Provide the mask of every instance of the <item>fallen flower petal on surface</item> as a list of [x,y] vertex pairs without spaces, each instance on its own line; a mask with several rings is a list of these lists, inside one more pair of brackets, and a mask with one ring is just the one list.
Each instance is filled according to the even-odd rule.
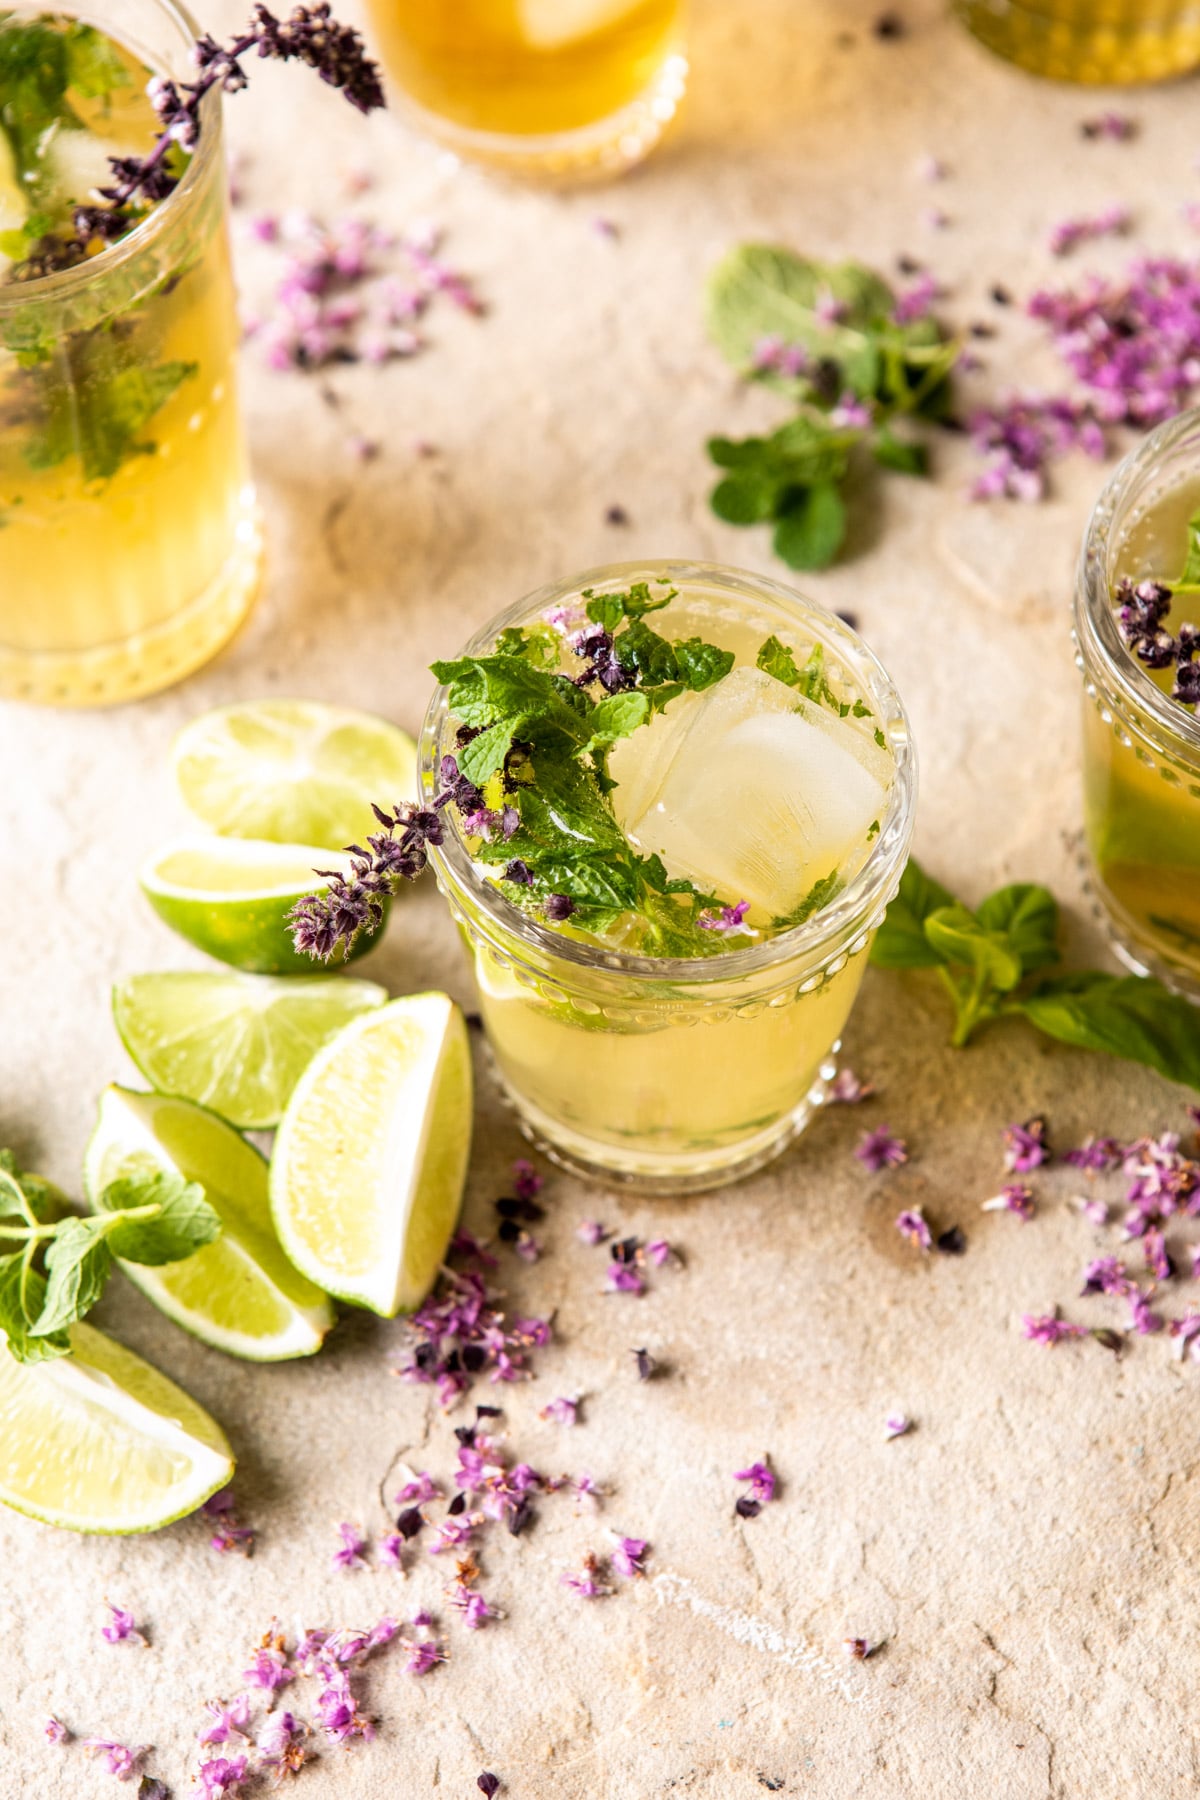
[[1077,1338],[1089,1335],[1087,1327],[1062,1320],[1053,1314],[1043,1315],[1022,1315],[1022,1332],[1024,1337],[1032,1341],[1052,1346],[1068,1338]]
[[205,1702],[205,1709],[210,1715],[212,1722],[198,1734],[198,1741],[203,1746],[215,1746],[228,1742],[232,1736],[247,1737],[245,1728],[249,1720],[251,1709],[251,1699],[249,1693],[241,1693],[227,1706],[218,1701]]
[[852,1154],[872,1173],[899,1166],[907,1161],[907,1148],[903,1140],[890,1132],[885,1125],[863,1134]]
[[134,1615],[127,1610],[107,1600],[105,1602],[112,1616],[109,1623],[101,1627],[101,1636],[111,1644],[129,1641],[145,1646],[146,1638],[137,1627]]
[[619,1574],[627,1578],[645,1575],[644,1561],[650,1547],[648,1541],[624,1536],[618,1538],[616,1549],[612,1553],[612,1564]]
[[147,1753],[149,1746],[128,1747],[116,1741],[97,1738],[84,1739],[82,1746],[85,1753],[102,1759],[105,1770],[121,1781],[129,1781],[137,1771],[138,1765]]
[[1022,1184],[1011,1183],[1005,1185],[997,1195],[982,1203],[981,1208],[984,1212],[997,1211],[1011,1211],[1025,1223],[1034,1216],[1035,1208],[1034,1196],[1030,1188]]
[[920,1209],[904,1209],[897,1217],[895,1221],[896,1228],[917,1248],[923,1251],[930,1251],[933,1242],[932,1233]]
[[214,1758],[201,1765],[197,1771],[197,1781],[204,1800],[234,1800],[242,1791],[248,1776],[248,1759],[244,1754],[229,1758]]
[[854,1105],[862,1102],[873,1094],[875,1090],[872,1084],[862,1082],[850,1067],[841,1068],[828,1088],[827,1099],[830,1103]]
[[560,1578],[561,1583],[582,1598],[591,1599],[610,1596],[614,1592],[604,1579],[604,1569],[601,1560],[593,1553],[589,1552],[585,1557],[580,1571],[565,1571]]
[[913,1428],[913,1422],[904,1414],[891,1414],[885,1420],[885,1440],[890,1440],[907,1434]]
[[1010,1124],[1004,1128],[1004,1168],[1015,1173],[1027,1173],[1048,1162],[1051,1156],[1044,1119],[1035,1117],[1022,1124]]
[[342,1522],[336,1528],[341,1540],[341,1547],[333,1554],[332,1561],[333,1566],[345,1570],[363,1570],[369,1566],[365,1557],[367,1546],[366,1540],[352,1523]]

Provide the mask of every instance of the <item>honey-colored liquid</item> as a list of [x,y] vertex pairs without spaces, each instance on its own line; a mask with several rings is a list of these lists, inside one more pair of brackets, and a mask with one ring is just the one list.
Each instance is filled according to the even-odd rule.
[[[0,696],[64,704],[94,704],[129,698],[178,678],[213,653],[240,621],[256,585],[257,541],[236,392],[237,315],[220,188],[214,187],[211,203],[195,207],[153,260],[115,265],[117,250],[84,266],[70,300],[55,296],[56,280],[0,283]],[[70,132],[59,178],[85,183],[91,162],[102,168],[109,150],[142,151],[153,141],[157,122],[144,93],[147,71],[122,52],[133,78],[101,101],[70,96],[86,130]]]
[[[1095,700],[1084,698],[1084,781],[1086,834],[1096,874],[1125,940],[1154,959],[1200,978],[1200,784],[1182,763],[1147,746],[1117,718],[1106,722]],[[1174,487],[1132,518],[1116,546],[1116,577],[1171,581],[1181,570],[1186,552],[1188,520],[1200,506],[1199,479]],[[1169,630],[1190,619],[1200,623],[1200,595],[1180,594],[1165,624]],[[1174,671],[1147,672],[1161,689],[1170,692]],[[1192,716],[1180,705],[1181,722]],[[1161,738],[1161,727],[1153,726],[1154,737]]]
[[617,115],[651,89],[676,43],[683,0],[455,0],[455,5],[431,4],[429,0],[369,0],[373,21],[387,67],[404,93],[426,113],[469,131],[521,138],[573,132]]
[[1193,0],[955,0],[955,9],[973,33],[992,50],[1033,73],[1050,78],[1089,84],[1133,84],[1164,79],[1200,67],[1200,6]]

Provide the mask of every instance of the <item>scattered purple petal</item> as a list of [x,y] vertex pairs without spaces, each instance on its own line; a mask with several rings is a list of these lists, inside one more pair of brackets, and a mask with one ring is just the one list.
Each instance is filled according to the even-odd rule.
[[144,1646],[147,1641],[144,1635],[138,1628],[133,1614],[106,1599],[105,1603],[111,1615],[110,1622],[101,1628],[101,1636],[111,1644],[115,1644],[128,1641],[137,1643]]
[[593,1553],[589,1552],[584,1558],[581,1570],[564,1572],[560,1578],[561,1583],[581,1598],[590,1599],[609,1596],[614,1592],[605,1579],[605,1570],[602,1561]]
[[613,1566],[622,1577],[631,1578],[645,1574],[644,1562],[650,1548],[648,1541],[623,1536],[618,1539],[617,1546],[611,1557]]
[[875,1090],[872,1084],[862,1082],[853,1070],[847,1067],[839,1070],[828,1089],[826,1097],[828,1103],[853,1105],[861,1103],[873,1094]]
[[1087,140],[1107,139],[1118,142],[1128,141],[1136,135],[1137,125],[1133,118],[1110,111],[1106,111],[1098,116],[1084,121],[1080,124],[1080,135]]
[[334,1567],[347,1571],[365,1569],[369,1566],[366,1559],[367,1542],[354,1525],[343,1521],[336,1528],[341,1540],[341,1546],[334,1554],[331,1560]]
[[740,934],[750,936],[756,935],[755,930],[744,921],[751,905],[748,901],[742,900],[733,905],[724,905],[717,909],[706,909],[699,914],[697,922],[702,929],[728,935]]
[[1069,254],[1078,244],[1108,236],[1126,234],[1131,226],[1131,214],[1129,208],[1119,204],[1108,207],[1096,215],[1067,218],[1054,226],[1049,237],[1049,247],[1052,254],[1059,257]]
[[617,1262],[610,1262],[606,1271],[607,1291],[642,1295],[645,1291],[645,1282],[636,1268]]
[[1016,1173],[1027,1173],[1048,1162],[1052,1155],[1047,1137],[1045,1121],[1041,1118],[1033,1118],[1023,1124],[1012,1124],[1004,1128],[1005,1151],[1003,1164],[1006,1170]]
[[997,1195],[982,1203],[981,1211],[1009,1211],[1025,1222],[1033,1218],[1036,1209],[1032,1190],[1027,1185],[1011,1183],[1005,1185]]
[[1119,1167],[1124,1157],[1124,1148],[1112,1137],[1088,1138],[1083,1146],[1066,1151],[1061,1158],[1064,1163],[1091,1173],[1103,1172]]
[[889,1441],[904,1435],[911,1431],[913,1427],[913,1421],[903,1414],[891,1414],[885,1420],[884,1428],[885,1432],[885,1440]]
[[738,1516],[749,1519],[757,1516],[764,1506],[772,1502],[776,1495],[777,1478],[765,1461],[758,1461],[734,1473],[733,1480],[749,1483],[749,1489],[735,1502],[735,1510]]
[[915,1247],[922,1251],[930,1251],[933,1241],[929,1225],[924,1218],[920,1208],[902,1210],[895,1220],[895,1226]]
[[1144,1293],[1135,1288],[1129,1295],[1130,1314],[1129,1329],[1139,1335],[1149,1335],[1161,1331],[1165,1322],[1162,1316],[1153,1310],[1150,1304],[1152,1293]]
[[544,1420],[568,1427],[574,1427],[578,1422],[579,1400],[566,1397],[560,1397],[551,1401],[539,1411],[539,1417]]
[[[205,1709],[210,1716],[210,1722],[198,1735],[198,1742],[205,1747],[226,1744],[234,1735],[246,1739],[248,1735],[245,1729],[250,1717],[252,1702],[249,1693],[241,1693],[227,1706],[218,1701],[205,1702]],[[251,1678],[248,1671],[244,1679]],[[284,1679],[291,1679],[290,1672]]]
[[106,1771],[121,1781],[128,1781],[137,1773],[138,1765],[147,1753],[150,1746],[128,1747],[116,1741],[99,1738],[83,1739],[82,1748],[86,1754],[100,1758]]
[[1038,1343],[1053,1346],[1068,1338],[1087,1337],[1089,1328],[1060,1319],[1056,1314],[1042,1315],[1022,1315],[1022,1333],[1025,1338]]
[[54,1716],[50,1716],[44,1723],[43,1729],[46,1740],[51,1744],[58,1745],[70,1740],[71,1734],[67,1727]]
[[875,1173],[902,1165],[908,1160],[907,1148],[903,1139],[891,1133],[887,1126],[882,1126],[863,1134],[853,1153],[869,1172]]
[[576,1236],[582,1243],[591,1247],[599,1246],[611,1235],[610,1230],[597,1220],[585,1220],[577,1227]]

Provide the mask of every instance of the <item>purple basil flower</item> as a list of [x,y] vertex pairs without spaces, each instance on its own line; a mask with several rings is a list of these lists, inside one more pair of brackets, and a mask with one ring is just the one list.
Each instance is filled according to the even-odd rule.
[[1026,1339],[1053,1347],[1064,1339],[1084,1337],[1088,1335],[1087,1327],[1062,1320],[1054,1314],[1044,1315],[1022,1315],[1022,1334]]
[[930,1251],[933,1242],[932,1234],[920,1208],[902,1210],[895,1220],[896,1228],[917,1248],[923,1251]]
[[575,1426],[578,1421],[579,1400],[561,1396],[549,1402],[539,1413],[539,1418],[569,1427]]
[[234,1736],[247,1737],[245,1728],[249,1721],[252,1703],[249,1693],[241,1693],[227,1706],[217,1701],[205,1702],[205,1709],[210,1716],[210,1723],[198,1735],[198,1742],[203,1746],[214,1746],[227,1743]]
[[830,1085],[826,1096],[829,1103],[857,1104],[868,1098],[875,1091],[871,1083],[863,1083],[853,1071],[847,1067],[840,1070]]
[[309,1756],[304,1746],[311,1729],[288,1710],[284,1710],[269,1717],[259,1736],[257,1742],[263,1768],[272,1775],[277,1783],[287,1775],[297,1773]]
[[445,1660],[444,1652],[433,1639],[423,1639],[407,1646],[406,1672],[422,1677]]
[[1025,1223],[1034,1216],[1035,1208],[1034,1196],[1030,1188],[1022,1184],[1011,1183],[1005,1185],[997,1195],[982,1203],[981,1210],[988,1211],[1008,1211],[1013,1213]]
[[1107,1171],[1120,1165],[1124,1154],[1122,1146],[1112,1137],[1088,1138],[1083,1146],[1069,1150],[1063,1154],[1062,1160],[1069,1165],[1091,1172]]
[[890,1132],[887,1126],[882,1126],[864,1133],[852,1154],[872,1173],[899,1166],[907,1161],[908,1155],[904,1140]]
[[99,1738],[83,1739],[82,1748],[86,1754],[100,1758],[106,1771],[121,1781],[129,1781],[136,1773],[140,1762],[147,1753],[149,1746],[128,1747],[116,1741]]
[[733,905],[723,905],[718,910],[705,909],[698,917],[698,923],[702,929],[719,933],[726,936],[736,934],[755,935],[752,928],[745,923],[746,915],[750,908],[750,903],[744,899]]
[[1165,1322],[1161,1315],[1152,1310],[1150,1303],[1151,1295],[1134,1288],[1129,1295],[1130,1317],[1129,1329],[1140,1335],[1147,1335],[1155,1333],[1162,1329]]
[[585,1220],[577,1227],[576,1234],[577,1238],[585,1244],[594,1247],[604,1242],[610,1234],[609,1229],[596,1220]]
[[1092,1260],[1085,1266],[1081,1295],[1100,1293],[1115,1296],[1126,1296],[1134,1287],[1127,1267],[1116,1257],[1111,1255]]
[[1016,1173],[1027,1173],[1048,1162],[1052,1154],[1047,1140],[1045,1120],[1035,1117],[1024,1124],[1011,1124],[1004,1129],[1005,1148],[1004,1165],[1006,1170]]
[[618,1539],[617,1546],[612,1555],[612,1562],[618,1573],[624,1577],[631,1578],[645,1574],[644,1562],[650,1547],[648,1541],[623,1536]]
[[499,1790],[501,1785],[498,1777],[490,1771],[482,1771],[477,1777],[477,1787],[487,1800],[492,1800]]
[[106,1604],[111,1615],[110,1622],[101,1628],[101,1636],[112,1645],[129,1640],[145,1646],[146,1638],[138,1628],[133,1613],[106,1600]]
[[1080,243],[1109,235],[1121,235],[1128,231],[1131,221],[1130,209],[1121,205],[1114,205],[1093,216],[1081,216],[1065,219],[1053,227],[1048,245],[1055,256],[1065,256]]
[[607,1282],[607,1291],[642,1295],[645,1291],[645,1282],[636,1268],[617,1261],[610,1261],[606,1272]]
[[242,1672],[242,1679],[251,1686],[273,1693],[294,1680],[294,1675],[280,1646],[274,1643],[267,1643],[254,1651],[250,1667]]
[[885,1439],[889,1441],[906,1434],[912,1429],[912,1422],[905,1414],[889,1414],[884,1423],[885,1431]]
[[734,1472],[733,1479],[751,1484],[747,1492],[739,1497],[735,1504],[735,1511],[739,1517],[750,1519],[756,1517],[763,1507],[774,1500],[777,1482],[774,1473],[764,1461],[758,1461],[741,1470]]
[[47,1742],[56,1745],[62,1744],[70,1738],[71,1734],[66,1726],[54,1716],[50,1716],[44,1723],[43,1729]]
[[613,1590],[604,1578],[604,1566],[595,1554],[589,1552],[584,1558],[580,1571],[567,1571],[561,1575],[560,1581],[579,1597],[589,1599],[610,1596]]
[[1147,1270],[1159,1281],[1165,1281],[1174,1274],[1174,1264],[1166,1248],[1163,1231],[1156,1227],[1150,1227],[1142,1236],[1142,1246]]
[[368,1565],[365,1556],[367,1541],[353,1524],[342,1522],[336,1528],[341,1540],[341,1546],[332,1557],[333,1566],[346,1571],[367,1569]]

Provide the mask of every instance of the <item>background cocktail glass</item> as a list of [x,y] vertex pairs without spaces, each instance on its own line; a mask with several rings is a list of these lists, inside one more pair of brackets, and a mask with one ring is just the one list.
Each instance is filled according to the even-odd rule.
[[[620,591],[636,581],[669,580],[681,593],[672,604],[673,632],[697,632],[753,664],[755,648],[772,633],[801,653],[820,641],[833,673],[871,705],[895,765],[879,832],[842,894],[803,925],[760,943],[693,960],[630,955],[541,924],[507,900],[474,862],[448,812],[446,841],[430,854],[472,961],[485,1028],[505,1088],[525,1132],[553,1158],[568,1167],[640,1190],[679,1194],[723,1185],[768,1162],[803,1128],[836,1071],[833,1058],[864,973],[871,940],[905,865],[913,822],[917,770],[907,716],[889,676],[864,643],[834,615],[772,580],[713,565],[664,563],[604,567],[538,591],[478,632],[462,654],[484,654],[502,628],[537,621],[548,608],[576,604],[583,590]],[[441,757],[455,748],[446,688],[440,688],[429,705],[420,746],[422,792],[427,802],[436,791]]]
[[567,180],[615,174],[641,160],[657,142],[679,106],[687,78],[683,31],[686,0],[457,0],[451,5],[422,0],[369,0],[373,27],[396,90],[390,97],[418,128],[462,155],[528,178]]
[[954,10],[978,39],[1001,55],[1038,75],[1075,82],[1124,84],[1160,80],[1200,67],[1200,6],[1193,0],[953,0]]
[[[1200,504],[1200,411],[1191,411],[1157,429],[1119,465],[1097,503],[1085,534],[1074,599],[1076,660],[1084,679],[1083,758],[1085,836],[1096,895],[1118,955],[1138,973],[1153,973],[1200,1000],[1200,719],[1155,681],[1122,640],[1111,600],[1118,577],[1171,579],[1178,569],[1161,565],[1172,554],[1182,567],[1188,514]],[[1172,548],[1156,549],[1161,532],[1148,528],[1165,507],[1178,530],[1167,534]],[[1167,622],[1172,631],[1190,612],[1182,598]]]
[[[236,630],[256,595],[261,559],[261,531],[250,480],[237,394],[238,323],[229,254],[226,177],[218,91],[206,98],[199,146],[180,184],[126,239],[79,266],[45,278],[0,285],[0,696],[74,706],[123,701],[173,683],[209,658]],[[199,27],[173,0],[109,0],[101,28],[157,72],[186,80],[195,75],[188,56]],[[126,398],[145,423],[123,443],[119,423]]]

